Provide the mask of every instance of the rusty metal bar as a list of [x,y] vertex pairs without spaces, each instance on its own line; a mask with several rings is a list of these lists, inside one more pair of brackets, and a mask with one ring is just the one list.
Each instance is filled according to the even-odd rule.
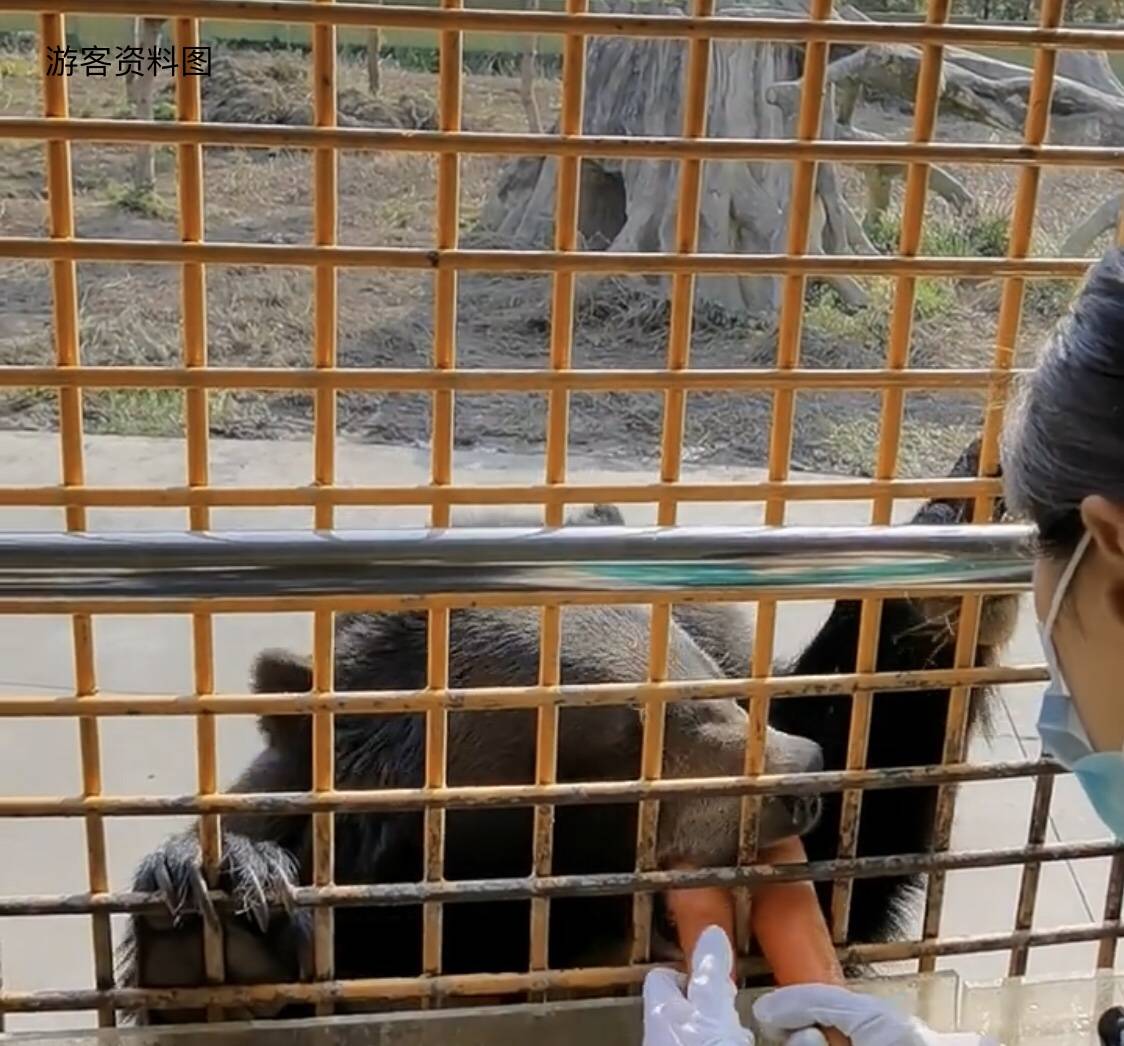
[[[1124,854],[1118,853],[1113,856],[1106,891],[1104,909],[1104,923],[1120,923],[1122,903],[1124,899]],[[1110,943],[1108,939],[1102,940],[1098,952],[1096,964],[1098,969],[1114,969],[1117,947],[1117,942],[1114,937]]]
[[332,794],[300,793],[247,793],[181,796],[0,797],[0,816],[28,818],[74,817],[94,813],[115,817],[220,813],[310,813],[332,811],[362,812],[398,810],[502,808],[540,804],[573,805],[596,802],[624,802],[700,796],[812,795],[855,788],[878,789],[1036,776],[1061,772],[1052,763],[1016,762],[981,765],[963,764],[783,775],[768,774],[721,778],[620,781],[544,785],[466,786],[441,790],[401,788],[352,792],[337,789]]
[[[319,1000],[350,1001],[437,999],[458,996],[493,996],[499,994],[557,989],[605,989],[638,985],[652,967],[643,965],[515,974],[483,974],[421,978],[362,979],[328,982],[198,988],[34,991],[0,993],[0,1012],[34,1012],[86,1010],[103,1003],[120,1009],[198,1008],[212,1002],[229,1007],[280,1001],[314,1003]],[[841,961],[848,964],[897,961],[924,956],[962,955],[1007,950],[1020,943],[1033,946],[1083,942],[1124,936],[1124,923],[1095,923],[1031,932],[853,946],[838,952]],[[761,962],[745,962],[739,969],[748,974],[764,972]]]
[[[1027,846],[1016,911],[1015,931],[1031,930],[1033,922],[1041,874],[1041,864],[1035,857],[1043,849],[1047,828],[1055,778],[1051,776],[1041,776],[1036,781],[1027,839]],[[1030,949],[1020,946],[1012,949],[1008,970],[1008,976],[1021,977],[1026,973]]]
[[[291,900],[296,907],[333,908],[413,905],[438,900],[444,903],[478,903],[495,901],[578,896],[608,896],[674,888],[757,886],[767,883],[834,880],[841,876],[864,878],[921,873],[938,869],[944,872],[1019,865],[1027,859],[1023,848],[950,853],[855,858],[782,865],[755,864],[736,868],[713,868],[590,875],[542,876],[397,884],[341,885],[327,887],[295,886]],[[89,894],[0,897],[0,917],[79,914],[93,912],[141,912],[167,910],[163,894],[118,892],[95,895]],[[1113,842],[1053,844],[1035,854],[1035,861],[1052,862],[1101,859],[1121,854],[1120,844]],[[208,893],[217,910],[231,910],[238,902],[221,890]]]

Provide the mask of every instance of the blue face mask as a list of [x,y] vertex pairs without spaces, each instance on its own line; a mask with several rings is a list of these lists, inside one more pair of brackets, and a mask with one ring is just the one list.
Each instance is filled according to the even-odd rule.
[[1044,696],[1037,727],[1045,753],[1073,772],[1097,814],[1118,840],[1124,839],[1124,751],[1097,752],[1090,741],[1061,672],[1052,639],[1052,633],[1064,595],[1089,544],[1091,535],[1087,532],[1080,541],[1059,581],[1046,619],[1040,627],[1040,636],[1050,675],[1050,681]]

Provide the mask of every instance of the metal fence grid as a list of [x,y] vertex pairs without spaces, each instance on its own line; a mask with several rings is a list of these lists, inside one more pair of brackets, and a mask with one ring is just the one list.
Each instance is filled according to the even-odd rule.
[[[660,526],[673,526],[687,501],[758,500],[769,525],[785,524],[786,504],[797,499],[872,499],[871,524],[887,524],[896,498],[973,496],[975,522],[989,522],[999,485],[991,479],[896,479],[906,391],[975,388],[988,392],[979,476],[993,476],[1026,279],[1082,275],[1087,258],[1029,257],[1040,178],[1046,166],[1120,167],[1119,149],[1044,145],[1058,48],[1124,51],[1124,31],[1062,28],[1063,0],[1041,0],[1038,27],[949,24],[950,0],[930,0],[924,25],[833,21],[832,0],[811,0],[806,19],[747,19],[716,15],[714,0],[693,0],[689,17],[590,13],[586,0],[566,0],[565,12],[465,10],[460,0],[443,0],[439,9],[257,0],[61,0],[43,14],[44,0],[1,0],[0,10],[38,14],[41,52],[64,45],[67,14],[167,15],[178,47],[197,45],[202,18],[311,24],[314,127],[229,126],[202,122],[199,78],[176,77],[174,123],[70,118],[66,79],[43,75],[44,116],[0,118],[0,138],[46,142],[49,238],[0,237],[0,258],[49,261],[53,280],[55,366],[0,366],[0,387],[58,390],[62,484],[0,488],[0,506],[65,506],[67,529],[82,532],[90,507],[186,507],[192,530],[207,530],[215,506],[313,506],[316,528],[330,529],[339,506],[429,506],[432,527],[446,527],[455,504],[539,504],[549,526],[561,524],[565,505],[600,500],[657,505]],[[546,968],[549,899],[587,885],[552,874],[552,804],[599,793],[556,783],[559,705],[621,700],[621,687],[560,687],[560,600],[533,594],[501,602],[543,606],[539,686],[519,690],[455,692],[449,689],[448,613],[457,600],[422,597],[430,617],[429,684],[425,693],[339,694],[333,690],[333,611],[370,600],[276,598],[208,603],[171,597],[134,604],[134,609],[192,614],[195,694],[191,699],[98,694],[92,616],[114,608],[91,598],[56,601],[50,609],[72,615],[76,686],[72,699],[0,698],[0,714],[72,716],[80,726],[83,795],[73,799],[0,798],[0,815],[84,817],[90,891],[77,897],[0,898],[0,915],[85,911],[92,918],[96,988],[78,991],[0,991],[0,1012],[95,1008],[106,1026],[119,1006],[229,1005],[279,997],[315,1002],[322,1013],[340,1000],[441,999],[493,993],[637,984],[649,959],[653,890],[699,877],[655,870],[656,801],[681,787],[661,780],[665,705],[686,689],[667,680],[671,601],[654,602],[649,686],[627,688],[644,709],[641,781],[600,785],[600,794],[642,801],[638,867],[615,885],[635,894],[633,967],[571,971]],[[810,690],[855,694],[846,769],[832,777],[845,794],[839,860],[801,874],[835,879],[832,929],[851,959],[913,958],[925,972],[940,956],[1006,948],[1020,974],[1033,944],[1100,939],[1099,966],[1114,963],[1124,864],[1117,855],[1101,924],[1031,931],[1042,862],[1117,853],[1108,845],[1045,843],[1053,770],[1031,763],[972,769],[963,765],[969,691],[975,685],[1043,679],[1041,668],[974,668],[981,595],[965,595],[953,669],[893,679],[895,688],[951,686],[952,702],[943,763],[908,777],[941,784],[935,852],[902,865],[929,873],[921,939],[848,948],[843,940],[852,885],[862,789],[885,780],[865,768],[872,690],[890,681],[875,671],[880,597],[866,594],[854,673],[819,680],[772,676],[777,598],[759,600],[750,679],[714,683],[713,693],[753,695],[745,776],[762,776],[769,698]],[[223,987],[223,949],[215,930],[206,932],[206,989],[115,989],[109,912],[141,910],[153,899],[109,890],[105,818],[143,813],[200,813],[204,862],[213,887],[221,858],[219,813],[253,808],[255,796],[221,794],[216,771],[216,714],[306,712],[313,717],[313,793],[291,805],[314,816],[313,882],[297,891],[297,902],[315,905],[314,983]],[[444,809],[516,801],[535,802],[534,883],[510,886],[505,896],[533,897],[530,973],[448,977],[441,972],[442,904],[471,892],[471,886],[443,881]],[[206,273],[208,265],[310,266],[314,273],[314,370],[218,367],[207,364]],[[203,146],[222,145],[299,147],[313,151],[314,244],[303,246],[208,242],[203,238]],[[87,261],[176,263],[182,272],[182,366],[85,367],[80,352],[76,265]],[[408,131],[336,127],[336,33],[339,26],[423,29],[439,32],[438,130]],[[93,142],[175,144],[179,191],[180,243],[77,238],[75,231],[71,144]],[[209,471],[209,389],[304,389],[315,393],[313,484],[296,488],[212,486]],[[582,136],[586,38],[598,35],[689,39],[682,133],[665,139]],[[164,489],[86,485],[83,455],[82,390],[182,388],[186,401],[187,485]],[[564,44],[561,115],[556,135],[462,131],[462,36],[472,30],[562,35]],[[411,268],[435,274],[433,367],[417,369],[341,369],[337,363],[337,272],[344,267]],[[436,241],[431,248],[354,247],[337,244],[337,153],[342,150],[405,150],[437,156]],[[581,157],[672,158],[681,164],[674,253],[596,254],[578,250],[578,196]],[[651,370],[570,370],[576,277],[585,273],[671,274],[671,314],[666,366]],[[460,157],[469,153],[555,156],[559,165],[553,250],[469,250],[458,246]],[[550,369],[458,370],[455,340],[458,273],[515,271],[553,274]],[[806,49],[796,134],[793,140],[710,139],[705,135],[712,40],[804,41]],[[418,391],[432,395],[431,482],[426,486],[336,487],[336,394],[342,390]],[[818,140],[830,43],[915,43],[924,49],[908,143]],[[944,48],[954,45],[1021,46],[1035,50],[1023,145],[934,142]],[[567,470],[568,399],[576,391],[658,390],[665,397],[659,481],[628,486],[570,482]],[[547,393],[549,406],[543,482],[486,486],[453,482],[454,395],[474,391]],[[314,610],[314,693],[306,698],[215,693],[213,613],[248,610]],[[764,160],[793,164],[791,216],[783,255],[699,254],[700,173],[705,160]],[[891,257],[808,255],[816,162],[908,164],[898,251]],[[940,162],[1018,165],[1018,178],[1006,258],[919,257],[930,166]],[[716,273],[782,276],[777,363],[765,370],[701,370],[689,368],[695,278]],[[885,367],[875,370],[805,369],[800,359],[803,300],[809,275],[882,275],[895,279]],[[103,796],[98,719],[121,714],[196,716],[198,796],[192,801]],[[685,405],[689,391],[769,391],[773,406],[768,478],[751,484],[681,482]],[[792,483],[789,476],[797,391],[857,388],[880,392],[882,422],[873,478]],[[996,278],[1003,286],[991,368],[924,370],[908,366],[916,282],[932,276]],[[426,787],[410,791],[349,793],[334,789],[333,715],[349,710],[425,712]],[[384,896],[424,902],[424,978],[340,982],[332,969],[333,903]],[[537,709],[535,787],[447,789],[445,775],[448,709],[497,706]],[[425,809],[426,879],[412,886],[338,886],[333,877],[333,811],[382,808]],[[1027,848],[977,854],[949,853],[955,781],[1038,775]],[[948,940],[939,934],[946,872],[1003,864],[1024,866],[1016,924],[1008,934]],[[755,865],[759,803],[770,781],[737,783],[743,802],[740,864],[721,880],[744,887],[772,872]],[[26,605],[0,600],[0,612],[26,612]]]

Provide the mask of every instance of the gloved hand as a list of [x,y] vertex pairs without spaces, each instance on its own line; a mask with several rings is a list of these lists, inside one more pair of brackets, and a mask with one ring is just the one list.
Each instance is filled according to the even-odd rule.
[[853,1046],[1000,1046],[995,1040],[972,1033],[937,1033],[915,1018],[901,1013],[887,1001],[829,985],[798,985],[778,989],[760,998],[753,1007],[754,1016],[762,1031],[784,1041],[787,1046],[826,1046],[826,1039],[814,1026],[833,1027],[848,1037]]
[[[729,939],[719,927],[709,927],[700,937],[691,960],[691,972],[689,980],[667,969],[655,969],[646,976],[643,988],[644,1025],[643,1046],[754,1046],[754,1036],[740,1024],[734,1005],[736,990],[731,978],[733,955]],[[681,990],[686,983],[686,996]]]

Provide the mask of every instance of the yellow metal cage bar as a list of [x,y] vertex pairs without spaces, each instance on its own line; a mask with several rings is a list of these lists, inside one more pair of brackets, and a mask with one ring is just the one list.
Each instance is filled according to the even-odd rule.
[[[58,401],[62,484],[0,487],[0,507],[61,507],[69,531],[85,530],[88,508],[186,508],[192,531],[209,529],[213,507],[311,507],[316,529],[331,530],[339,506],[424,507],[434,528],[447,527],[458,505],[536,505],[548,528],[562,525],[567,505],[604,500],[655,507],[658,526],[675,526],[683,503],[762,501],[766,526],[784,526],[789,502],[869,500],[871,524],[888,524],[899,498],[971,497],[974,522],[990,520],[997,495],[998,438],[1014,364],[1026,279],[1081,277],[1090,259],[1030,254],[1041,176],[1046,167],[1122,170],[1124,149],[1045,144],[1058,49],[1124,51],[1124,30],[1061,28],[1065,0],[1042,0],[1037,27],[952,24],[950,0],[928,0],[924,24],[849,22],[835,18],[832,0],[811,0],[806,19],[747,19],[724,16],[713,0],[694,0],[685,17],[590,12],[587,0],[567,0],[562,12],[471,10],[460,0],[422,9],[317,0],[284,4],[284,18],[311,28],[313,127],[204,123],[199,78],[176,76],[174,122],[70,118],[65,78],[42,75],[43,117],[0,116],[0,138],[46,142],[48,237],[0,236],[0,257],[50,265],[56,358],[51,366],[0,366],[0,389],[52,389]],[[1025,974],[1032,947],[1097,941],[1097,967],[1114,966],[1124,893],[1124,857],[1109,843],[1047,843],[1054,772],[1030,761],[977,767],[964,763],[969,696],[974,687],[1044,680],[1042,666],[974,666],[983,588],[963,597],[952,668],[901,673],[878,671],[879,620],[887,589],[847,590],[863,602],[854,672],[822,677],[779,677],[772,666],[780,601],[834,597],[838,587],[824,584],[759,598],[748,677],[689,684],[667,680],[674,604],[744,600],[754,593],[715,588],[689,591],[450,593],[427,596],[152,598],[130,602],[126,612],[190,614],[194,679],[190,695],[97,693],[92,618],[125,611],[111,599],[58,598],[38,607],[0,596],[0,614],[67,614],[73,620],[74,691],[61,698],[17,694],[0,699],[0,718],[75,718],[79,722],[82,795],[0,799],[0,817],[82,817],[86,826],[88,893],[0,898],[0,915],[78,913],[92,920],[95,986],[82,990],[0,991],[0,1020],[6,1012],[96,1009],[100,1025],[113,1025],[115,1008],[203,1006],[210,1019],[249,1003],[291,999],[328,1013],[340,1003],[405,1000],[440,1006],[446,999],[637,986],[649,964],[655,894],[674,885],[722,882],[739,894],[739,951],[747,948],[751,886],[767,875],[757,856],[761,800],[785,787],[813,789],[766,772],[765,738],[771,702],[802,694],[852,694],[845,768],[818,777],[819,787],[843,793],[838,858],[808,873],[833,882],[831,928],[842,960],[856,962],[914,960],[928,972],[940,957],[1005,952],[1010,974]],[[295,901],[313,908],[313,983],[294,985],[226,985],[221,930],[204,928],[205,987],[143,990],[114,987],[110,913],[141,911],[153,899],[109,889],[104,823],[107,817],[198,814],[203,870],[213,898],[222,902],[220,816],[263,809],[266,802],[307,813],[313,824],[312,882],[295,890]],[[598,800],[639,803],[636,871],[610,884],[634,897],[631,966],[573,970],[550,968],[550,900],[599,886],[597,877],[554,874],[554,805]],[[847,944],[853,881],[888,867],[856,856],[863,792],[913,783],[939,788],[935,853],[906,859],[928,882],[920,939],[872,945]],[[289,368],[208,366],[207,265],[305,266],[314,274],[312,366]],[[79,342],[77,267],[80,262],[174,264],[180,268],[183,361],[173,368],[83,366]],[[309,149],[312,162],[312,244],[219,243],[204,236],[203,149],[208,146]],[[437,32],[438,127],[428,131],[337,127],[337,29],[358,25]],[[70,149],[74,142],[175,146],[180,237],[167,241],[76,237]],[[214,485],[210,472],[208,396],[225,389],[294,390],[313,399],[313,481],[308,487]],[[89,389],[173,389],[184,398],[185,484],[153,488],[85,484],[82,396]],[[463,130],[463,33],[507,31],[564,38],[558,129],[542,134]],[[684,46],[682,128],[671,136],[585,136],[586,44],[598,36],[662,39]],[[433,366],[420,368],[343,368],[337,360],[338,272],[343,267],[433,274]],[[337,162],[339,149],[432,155],[436,168],[434,247],[341,246]],[[456,354],[459,273],[548,273],[552,284],[549,366],[524,369],[461,369]],[[673,251],[600,254],[580,248],[582,162],[597,157],[667,160],[679,166]],[[821,142],[830,44],[905,43],[922,49],[908,142]],[[554,239],[549,250],[464,249],[459,240],[463,156],[542,156],[557,166]],[[433,410],[428,484],[339,487],[336,472],[336,397],[342,392],[425,393]],[[747,40],[798,42],[804,55],[795,133],[790,141],[707,138],[710,67],[715,48]],[[576,278],[619,274],[667,277],[670,309],[666,363],[654,369],[573,369]],[[1028,47],[1036,50],[1022,144],[934,142],[946,47]],[[658,392],[663,400],[659,476],[648,483],[574,482],[568,475],[569,407],[572,393]],[[455,395],[487,392],[547,396],[543,481],[483,485],[453,479]],[[214,615],[294,610],[313,614],[313,684],[311,694],[265,695],[215,692]],[[929,173],[938,162],[1018,168],[1009,247],[1003,258],[922,256]],[[902,218],[895,254],[875,256],[809,254],[821,162],[905,164]],[[709,370],[690,367],[696,278],[732,274],[777,277],[780,303],[777,360],[770,368]],[[791,195],[783,254],[699,253],[700,215],[706,162],[790,163]],[[890,279],[894,286],[884,365],[863,371],[800,365],[804,301],[809,277],[842,275]],[[186,799],[102,794],[98,718],[194,716],[198,791]],[[312,719],[312,789],[308,795],[229,795],[218,789],[216,715],[309,715]],[[757,390],[772,396],[767,478],[755,481],[682,481],[688,393]],[[340,692],[335,689],[333,619],[336,612],[405,609],[428,614],[427,676],[424,691]],[[928,369],[909,365],[918,279],[997,279],[1002,287],[994,357],[989,367]],[[881,400],[873,478],[801,481],[790,478],[798,392],[873,390]],[[538,685],[467,689],[450,678],[450,615],[460,608],[520,606],[540,613]],[[978,477],[898,479],[907,392],[968,390],[987,394]],[[647,681],[634,685],[564,686],[560,661],[565,606],[647,604],[651,625]],[[365,792],[340,790],[335,779],[335,715],[410,713],[426,718],[423,787]],[[422,977],[340,980],[334,964],[334,910],[338,904],[390,900],[422,906]],[[424,812],[424,869],[417,885],[340,885],[334,881],[334,816],[403,808]],[[746,754],[740,779],[663,780],[665,715],[670,701],[749,697]],[[531,913],[526,973],[448,975],[442,964],[442,905],[483,895],[525,898]],[[480,788],[448,783],[449,714],[500,709],[536,711],[534,783]],[[496,809],[520,803],[535,809],[530,878],[449,883],[445,878],[446,809]],[[635,707],[644,720],[639,780],[575,785],[557,781],[560,710],[616,705]],[[656,870],[659,802],[697,794],[741,798],[738,868],[687,873]],[[873,694],[934,688],[951,690],[942,763],[903,772],[866,769]],[[1034,778],[1025,849],[950,853],[956,786],[962,782]],[[1011,932],[955,938],[940,935],[945,882],[950,870],[1020,865],[1021,880]],[[1100,922],[1034,930],[1042,865],[1107,857],[1112,861]],[[181,0],[167,8],[177,49],[199,45],[201,19],[273,22],[277,6],[240,0]],[[37,13],[42,49],[65,46],[67,13],[153,15],[143,0],[59,0],[43,15],[38,0],[0,0],[5,11]]]
[[[407,6],[336,2],[329,14],[320,6],[321,0],[286,0],[282,19],[277,7],[260,0],[62,0],[53,0],[52,9],[60,14],[172,16],[240,22],[332,25],[371,28],[474,32],[512,32],[517,34],[671,38],[749,39],[792,42],[883,43],[1042,48],[1049,47],[1117,53],[1124,50],[1124,40],[1117,29],[1003,25],[992,23],[928,26],[911,23],[858,20],[825,21],[810,12],[808,18],[741,18],[722,15],[709,18],[617,13],[583,13]],[[39,14],[42,0],[5,0],[5,11]]]
[[[679,503],[674,493],[680,476],[686,409],[686,392],[673,388],[665,393],[660,452],[660,480],[666,491],[657,504],[657,524],[663,527],[676,524]],[[711,42],[704,38],[691,41],[687,53],[683,99],[683,136],[691,140],[705,135]],[[695,284],[691,273],[678,273],[671,280],[667,370],[673,373],[685,370],[689,363]],[[680,162],[676,222],[676,249],[683,254],[697,253],[703,162],[686,158]],[[666,706],[658,701],[644,708],[642,724],[641,778],[656,781],[663,771]],[[650,609],[649,681],[662,683],[667,677],[672,604],[660,603]],[[637,871],[654,868],[657,841],[658,803],[642,803],[638,811],[637,840]],[[632,962],[646,962],[650,952],[654,897],[639,893],[634,900]],[[706,19],[713,13],[714,0],[692,0],[692,16]]]
[[[77,267],[73,261],[57,260],[51,267],[56,366],[71,367],[80,365]],[[75,237],[74,196],[69,142],[47,140],[46,168],[50,239],[60,241]],[[81,487],[84,483],[82,395],[80,388],[59,389],[58,410],[63,485]],[[62,14],[41,14],[39,25],[44,59],[42,83],[45,115],[49,118],[68,117],[68,96],[66,80],[49,76],[44,60],[49,48],[65,46],[66,30]],[[92,619],[89,614],[75,613],[72,618],[75,693],[80,697],[96,694],[95,656]],[[83,794],[88,797],[99,796],[102,790],[101,751],[97,719],[83,717],[78,720]],[[92,893],[104,893],[109,889],[105,827],[102,818],[93,814],[86,818],[86,841],[89,886]],[[110,921],[106,914],[92,915],[95,980],[99,991],[114,985],[113,947]],[[85,509],[73,505],[66,509],[66,529],[73,531],[86,529]],[[116,1020],[111,1006],[98,1006],[98,1022],[101,1027],[112,1027]]]
[[[1056,66],[1057,52],[1049,47],[1036,50],[1023,139],[1030,145],[1040,144],[1047,134]],[[1008,254],[1011,258],[1026,257],[1030,253],[1041,172],[1041,168],[1030,166],[1021,171],[1016,189]],[[1015,276],[1004,280],[999,308],[995,368],[1012,368],[1022,309],[1024,282]],[[980,474],[994,473],[999,463],[999,444],[1005,404],[1004,389],[989,390],[986,404],[979,462]],[[970,689],[960,686],[951,689],[943,762],[961,762],[965,753]],[[974,660],[982,603],[978,597],[968,596],[963,599],[954,658],[955,667],[967,667]],[[929,876],[923,923],[923,940],[938,937],[946,879],[939,871]],[[934,850],[943,851],[949,847],[955,808],[955,791],[942,787],[938,797]],[[1039,26],[1047,30],[1058,27],[1063,16],[1065,0],[1041,0]],[[973,522],[985,522],[992,514],[995,499],[978,495],[973,504]],[[935,970],[935,956],[927,955],[918,960],[921,973]],[[1033,878],[1025,884],[1029,896],[1037,883]],[[1012,964],[1019,960],[1016,952],[1012,954]]]
[[[943,45],[931,43],[923,48],[914,104],[915,114],[911,139],[920,146],[932,140],[936,128],[943,61]],[[902,257],[915,257],[920,250],[929,175],[929,165],[921,162],[908,165],[905,183],[899,249]],[[895,282],[889,332],[887,368],[898,372],[907,367],[917,284],[912,276],[899,276]],[[874,472],[876,479],[892,480],[895,476],[904,418],[904,390],[897,386],[883,390],[878,448]],[[856,692],[853,698],[846,762],[848,768],[862,767],[866,764],[873,698],[872,692]],[[880,634],[881,600],[864,601],[861,612],[856,665],[857,672],[875,671]],[[848,792],[844,797],[840,823],[839,857],[854,857],[858,841],[862,792]],[[832,934],[837,943],[846,939],[853,883],[841,879],[832,890]],[[948,20],[952,0],[929,0],[925,24],[938,27]],[[888,525],[892,519],[893,498],[880,496],[874,499],[871,515],[872,525]]]
[[[818,140],[825,102],[825,85],[829,49],[826,42],[809,40],[805,47],[795,138],[804,143]],[[780,285],[780,308],[777,338],[777,368],[786,373],[798,367],[806,282],[803,273],[786,273]],[[789,255],[803,255],[808,248],[818,166],[814,158],[800,158],[793,165],[789,211],[787,217],[786,250]],[[768,465],[768,482],[782,485],[789,477],[795,415],[795,389],[777,384],[773,390]],[[756,681],[772,674],[776,634],[777,600],[758,599],[751,657],[751,674]],[[760,687],[751,689],[745,765],[746,775],[762,774],[765,769],[765,743],[770,699]],[[739,865],[756,859],[760,811],[760,801],[748,797],[742,804],[739,833]],[[786,501],[782,496],[764,499],[764,522],[768,527],[784,524]],[[741,948],[747,946],[751,900],[744,891],[736,895]],[[832,19],[834,0],[809,0],[809,15],[815,22],[826,22]]]
[[[317,127],[330,128],[336,125],[337,46],[335,25],[319,22],[313,26],[312,67],[313,119]],[[319,371],[336,367],[338,314],[336,269],[329,264],[318,264],[313,271],[314,317],[314,364]],[[313,155],[314,241],[319,248],[337,243],[338,211],[338,158],[335,148],[318,148]],[[314,401],[314,481],[317,488],[332,487],[335,481],[336,406],[335,390],[329,387],[317,388]],[[335,787],[335,730],[332,712],[319,708],[312,717],[312,763],[313,789],[319,794],[333,794]],[[319,698],[334,688],[334,615],[331,609],[318,610],[313,617],[313,693]],[[313,881],[318,886],[331,886],[334,876],[335,824],[332,812],[313,816]],[[313,924],[313,976],[326,982],[334,978],[334,929],[332,908],[316,909]],[[329,529],[334,521],[334,505],[319,502],[313,511],[316,529]],[[327,1000],[317,1000],[318,1015],[332,1012]],[[334,0],[318,0],[327,9]]]
[[[202,263],[184,263],[181,272],[182,331],[184,366],[191,371],[203,370],[207,364],[207,327],[206,276]],[[184,243],[204,242],[204,177],[202,145],[191,143],[178,145],[177,158],[180,234]],[[206,488],[209,484],[209,433],[208,390],[199,387],[185,389],[185,437],[189,488]],[[214,694],[214,622],[209,614],[194,614],[192,621],[195,695],[199,696]],[[202,713],[196,721],[197,779],[200,795],[214,794],[218,789],[216,722],[213,715]],[[200,821],[199,832],[204,878],[211,889],[217,888],[222,855],[220,823],[217,816],[204,816]],[[192,77],[179,65],[175,82],[177,120],[184,124],[198,124],[202,118],[201,86],[198,77]],[[220,984],[225,980],[224,944],[221,928],[204,919],[204,972],[209,983]],[[173,40],[177,53],[199,45],[199,24],[195,19],[174,19]],[[194,531],[210,529],[210,508],[204,504],[189,506],[189,524]],[[216,1007],[208,1007],[208,1019],[221,1020],[222,1012]]]
[[[213,507],[275,507],[312,506],[323,503],[339,506],[357,506],[504,505],[541,504],[552,498],[571,504],[588,503],[614,497],[621,504],[650,503],[658,499],[667,484],[643,483],[620,486],[604,483],[544,485],[467,484],[449,487],[385,485],[328,488],[298,487],[211,486],[206,488],[89,486],[80,488],[40,487],[0,487],[0,507],[96,507],[163,508],[202,505]],[[899,498],[931,497],[968,497],[980,493],[998,494],[1001,485],[995,479],[902,479],[890,481],[865,480],[712,482],[676,484],[676,493],[682,502],[751,501],[779,498],[795,501],[819,500],[828,501],[866,500],[875,493]]]
[[924,161],[928,162],[1015,165],[1030,163],[1062,167],[1118,168],[1124,151],[1118,147],[1047,144],[1036,146],[989,142],[913,142],[714,138],[693,139],[681,136],[583,135],[580,140],[559,134],[479,131],[400,130],[362,127],[319,127],[211,122],[196,126],[171,125],[161,121],[121,121],[93,118],[46,118],[0,115],[0,138],[40,141],[50,137],[73,142],[227,145],[248,148],[309,148],[333,146],[338,149],[436,154],[455,152],[463,155],[616,157],[624,158],[794,161],[803,158],[859,163]]
[[[439,40],[438,120],[442,131],[456,131],[460,128],[462,99],[462,33],[452,29],[441,32]],[[457,277],[456,271],[439,271],[435,275],[434,366],[439,372],[456,367]],[[460,157],[454,153],[437,157],[436,237],[438,251],[455,248],[459,239]],[[435,487],[452,483],[454,434],[454,400],[452,390],[437,390],[432,397],[431,481]],[[438,789],[445,787],[447,771],[448,714],[444,709],[427,712],[425,731],[425,775],[427,787]],[[445,689],[449,682],[449,611],[443,607],[429,611],[427,686],[431,689]],[[445,819],[443,811],[437,810],[425,814],[425,879],[438,882],[443,876]],[[423,971],[434,978],[441,973],[442,910],[439,904],[426,904],[423,915]],[[449,504],[435,502],[431,508],[431,525],[441,527],[450,525]],[[460,10],[462,0],[441,0],[443,10]]]
[[[378,268],[448,272],[581,272],[604,275],[631,274],[783,275],[791,279],[817,275],[893,276],[900,275],[967,278],[1019,278],[1080,277],[1088,267],[1088,259],[1057,257],[1026,258],[916,257],[853,255],[806,255],[797,250],[781,254],[722,254],[683,255],[670,252],[567,252],[544,250],[494,250],[490,249],[326,246],[223,243],[212,241],[201,244],[85,238],[61,241],[26,237],[0,237],[0,258],[112,262],[179,263],[192,261],[231,265],[313,266],[327,264],[350,268]],[[813,160],[797,160],[797,164],[815,164]]]
[[[581,156],[569,155],[558,157],[555,209],[555,246],[558,251],[577,250],[581,186]],[[565,136],[581,136],[583,129],[586,39],[578,35],[567,35],[563,48],[562,93],[559,130]],[[559,272],[553,278],[551,309],[550,362],[552,374],[563,375],[571,368],[575,301],[575,273]],[[545,464],[545,483],[551,491],[564,485],[566,480],[569,430],[569,389],[562,387],[550,391],[547,404]],[[536,784],[548,785],[556,781],[560,719],[558,706],[550,705],[538,709],[536,729]],[[557,687],[561,680],[562,621],[560,607],[543,607],[541,618],[539,684],[544,687]],[[550,875],[552,867],[554,809],[550,806],[535,807],[533,831],[533,869],[536,876]],[[530,971],[543,971],[549,967],[549,900],[536,898],[531,901]],[[563,525],[565,502],[552,498],[544,502],[544,524],[550,528]],[[584,12],[587,0],[567,0],[567,12],[577,14]]]

